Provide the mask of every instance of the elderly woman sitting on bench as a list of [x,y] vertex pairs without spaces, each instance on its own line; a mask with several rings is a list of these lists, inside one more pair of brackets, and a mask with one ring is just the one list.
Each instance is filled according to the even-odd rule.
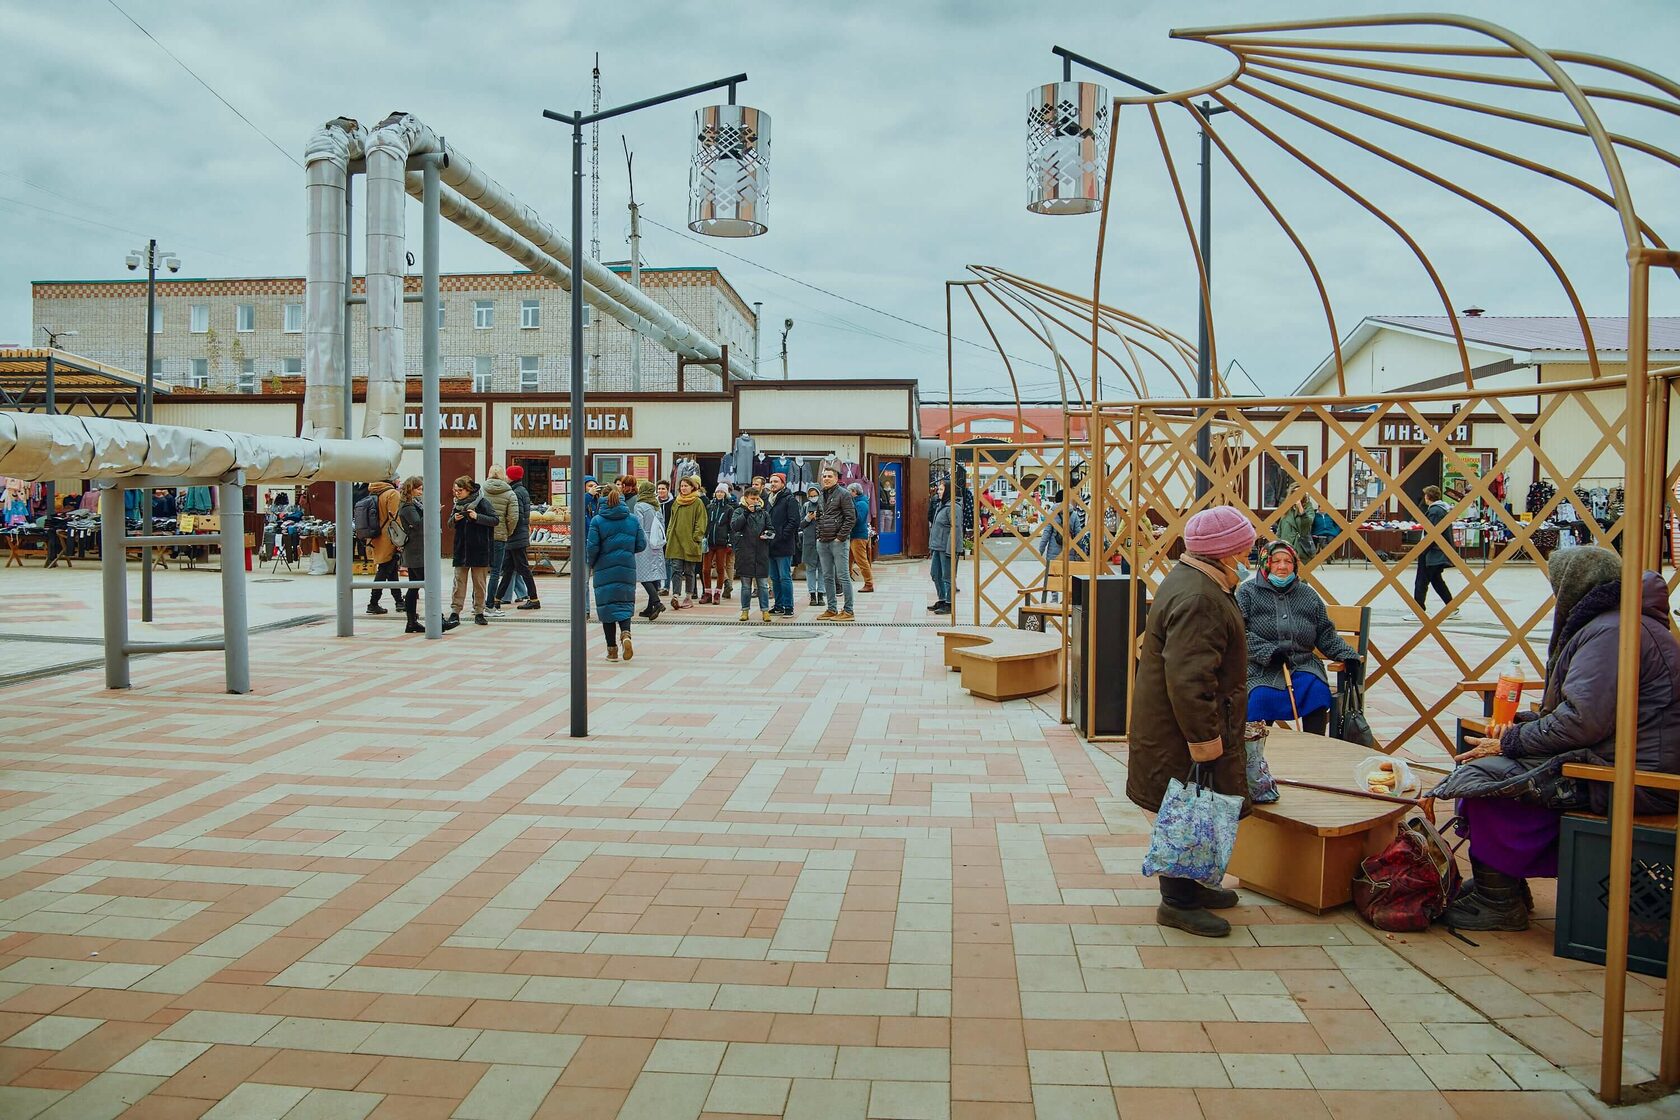
[[1358,653],[1335,631],[1322,598],[1298,578],[1296,549],[1284,541],[1275,541],[1263,551],[1260,570],[1237,586],[1236,600],[1246,622],[1248,658],[1247,678],[1248,696],[1247,721],[1258,722],[1301,720],[1303,731],[1323,735],[1327,728],[1332,697],[1324,664],[1318,654],[1343,662],[1344,672],[1356,686],[1362,678]]
[[[1460,764],[1428,797],[1460,799],[1461,831],[1469,837],[1474,887],[1453,903],[1441,919],[1451,927],[1471,931],[1519,931],[1527,928],[1531,906],[1526,879],[1556,877],[1561,815],[1572,810],[1608,811],[1609,787],[1563,777],[1563,765],[1570,763],[1610,765],[1614,757],[1622,558],[1608,549],[1590,546],[1557,550],[1548,561],[1556,601],[1543,700],[1539,712],[1519,713],[1514,723],[1468,741],[1470,749],[1456,758]],[[1680,773],[1680,646],[1669,628],[1666,586],[1656,573],[1645,572],[1642,593],[1636,765],[1641,770]],[[1635,795],[1636,815],[1674,812],[1676,794],[1640,788]]]

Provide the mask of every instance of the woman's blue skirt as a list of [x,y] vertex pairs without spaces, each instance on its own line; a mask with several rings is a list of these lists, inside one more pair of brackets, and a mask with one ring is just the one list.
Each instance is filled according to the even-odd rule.
[[[1291,709],[1289,694],[1282,688],[1259,687],[1249,690],[1247,717],[1248,721],[1292,721],[1296,715]],[[1296,710],[1303,716],[1328,708],[1332,701],[1332,695],[1326,682],[1310,672],[1303,671],[1292,674]]]

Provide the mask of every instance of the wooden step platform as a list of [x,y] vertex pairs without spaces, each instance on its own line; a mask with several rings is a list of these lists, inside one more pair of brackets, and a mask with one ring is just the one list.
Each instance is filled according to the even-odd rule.
[[961,671],[963,687],[975,695],[998,701],[1036,695],[1053,690],[1060,682],[1061,640],[1054,635],[996,627],[961,627],[937,631],[944,640],[944,663],[954,671]]

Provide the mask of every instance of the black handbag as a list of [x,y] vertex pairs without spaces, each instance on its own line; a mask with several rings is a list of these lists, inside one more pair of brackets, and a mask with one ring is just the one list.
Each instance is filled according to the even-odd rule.
[[1356,685],[1350,682],[1344,682],[1335,701],[1335,715],[1339,739],[1370,748],[1375,745],[1375,738],[1363,710],[1363,684]]

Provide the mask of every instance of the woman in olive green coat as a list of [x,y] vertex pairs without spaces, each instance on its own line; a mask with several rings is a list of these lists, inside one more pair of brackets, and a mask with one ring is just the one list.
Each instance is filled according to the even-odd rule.
[[667,528],[665,556],[675,562],[675,580],[672,587],[672,609],[692,607],[692,596],[698,593],[699,566],[706,549],[705,541],[708,523],[706,504],[701,498],[700,484],[697,479],[684,478],[679,480],[677,495],[673,501]]

